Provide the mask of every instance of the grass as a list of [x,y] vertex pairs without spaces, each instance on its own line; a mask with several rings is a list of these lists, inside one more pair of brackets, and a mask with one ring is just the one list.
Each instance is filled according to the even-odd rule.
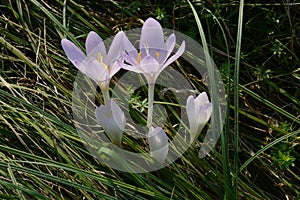
[[[156,1],[143,4],[138,1],[119,1],[87,2],[78,0],[63,1],[9,0],[0,4],[1,15],[0,20],[1,65],[0,76],[0,199],[205,199],[300,199],[299,157],[300,93],[299,39],[300,19],[299,4],[273,1],[267,4],[262,1],[255,3],[231,1],[207,1],[203,2],[167,1]],[[143,21],[149,17],[157,18],[164,27],[177,30],[191,37],[203,45],[206,55],[212,57],[220,72],[226,88],[228,106],[226,122],[220,140],[213,151],[207,157],[199,159],[198,154],[200,142],[204,136],[200,136],[195,148],[190,148],[182,157],[172,164],[157,171],[141,174],[128,173],[115,170],[95,159],[85,147],[85,142],[79,137],[73,124],[72,107],[72,90],[77,71],[67,59],[60,45],[61,38],[66,37],[82,48],[88,31],[94,30],[103,38],[107,38],[119,31],[141,27]],[[183,61],[179,61],[176,66],[197,89],[205,88],[205,77],[197,77],[192,69],[184,68]],[[127,146],[134,151],[140,151],[143,147],[140,142],[126,137]],[[176,122],[176,109],[171,109],[173,114]]]

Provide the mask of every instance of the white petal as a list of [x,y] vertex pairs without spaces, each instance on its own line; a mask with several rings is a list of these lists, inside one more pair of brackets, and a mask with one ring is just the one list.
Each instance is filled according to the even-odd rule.
[[167,53],[166,58],[162,61],[165,62],[168,57],[169,57],[173,50],[176,43],[176,38],[175,34],[171,34],[166,41],[165,46],[166,44],[166,49]]
[[79,68],[80,71],[89,77],[97,83],[101,81],[105,81],[109,79],[109,75],[108,72],[103,64],[99,63],[96,59],[93,58],[89,58],[85,60]]
[[207,116],[207,115],[205,111],[205,106],[203,106],[195,108],[198,109],[195,111],[199,113],[198,118],[195,119],[196,128],[194,133],[192,133],[196,136],[194,137],[197,138],[201,132],[207,121],[206,122]]
[[190,128],[190,143],[191,143],[198,137],[205,125],[208,121],[211,115],[212,111],[212,105],[209,101],[206,93],[202,92],[195,100],[193,96],[189,96],[186,107]]
[[175,54],[176,55],[171,56],[166,62],[167,63],[165,63],[163,68],[167,67],[169,65],[177,59],[182,55],[185,49],[185,41],[183,41],[179,49]]
[[191,136],[191,143],[194,140],[195,134],[197,131],[197,117],[196,112],[195,101],[194,97],[191,95],[190,95],[187,100],[186,107],[187,115],[189,123],[189,125]]
[[61,43],[62,47],[66,54],[69,60],[72,62],[75,67],[79,68],[79,67],[85,58],[85,56],[83,52],[70,41],[67,39],[62,39]]
[[98,107],[96,107],[95,112],[97,120],[101,122],[102,124],[102,120],[106,118],[103,118],[103,116],[107,115],[107,114],[109,111],[105,105],[101,105]]
[[143,72],[140,67],[138,63],[134,60],[132,56],[128,54],[122,56],[122,60],[121,58],[118,62],[121,67],[121,68],[138,73],[142,73]]
[[[137,53],[135,57],[135,52],[130,52],[132,53],[128,53],[124,55],[120,58],[118,62],[120,63],[121,67],[124,65],[139,66],[139,64],[137,60],[137,59],[138,58]],[[121,64],[120,62],[121,60]]]
[[155,59],[151,56],[146,56],[141,62],[140,66],[144,73],[154,74],[159,72],[160,66],[156,59]]
[[200,106],[205,104],[209,102],[208,96],[207,96],[206,92],[203,92],[199,94],[195,100],[197,107],[201,107]]
[[121,68],[118,62],[116,61],[110,65],[109,70],[109,77],[112,78]]
[[125,35],[122,39],[123,39],[123,43],[125,51],[136,58],[137,58],[138,53],[136,49]]
[[124,51],[125,49],[123,42],[125,40],[122,38],[126,37],[124,32],[123,31],[119,31],[121,32],[117,33],[113,40],[108,53],[106,59],[104,59],[104,63],[108,65],[109,66],[119,58]]
[[102,56],[102,60],[104,60],[106,56],[106,49],[103,41],[100,36],[96,33],[92,31],[88,34],[86,41],[86,52],[87,56],[94,57],[96,59],[98,59],[99,53],[102,54],[99,56]]
[[196,121],[197,125],[197,128],[195,134],[197,138],[198,136],[201,132],[210,117],[211,112],[212,108],[211,103],[207,103],[199,107],[197,107],[197,111],[195,111],[199,113],[198,117]]
[[169,52],[173,52],[172,51],[174,48],[176,42],[176,38],[175,34],[171,34],[166,41],[166,47]]
[[127,70],[130,71],[137,73],[143,73],[143,72],[140,67],[129,65],[123,65],[122,68]]
[[[111,111],[110,110],[109,106],[105,105],[101,105],[98,107],[96,107],[95,112],[96,117],[99,123],[106,131],[107,127],[109,127],[113,124]],[[109,129],[111,128],[107,128]]]
[[[141,53],[142,52],[141,56],[142,60],[145,56],[149,55],[156,59],[158,63],[160,63],[162,66],[163,64],[168,57],[169,55],[169,53],[164,43],[163,46],[163,47],[159,49],[153,49],[153,48],[146,51],[145,50],[143,51],[142,49]],[[144,52],[146,53],[143,53]]]
[[164,37],[162,28],[160,24],[155,19],[151,18],[150,18],[146,20],[142,28],[141,34],[140,45],[140,49],[148,48],[151,49],[151,48],[156,49],[160,49],[163,47],[164,43]]
[[95,110],[95,114],[97,119],[99,123],[105,131],[109,137],[112,142],[117,145],[121,145],[121,143],[123,132],[117,125],[112,115],[111,105],[102,105],[101,106],[96,108]]
[[[187,114],[189,119],[195,119],[196,115],[195,117],[195,100],[193,96],[191,95],[190,95],[187,100],[186,107]],[[193,121],[195,120],[190,120]]]
[[211,116],[212,112],[212,104],[209,102],[203,105],[203,110],[205,110],[204,113],[205,111],[205,116],[207,116],[203,119],[203,123],[206,124]]
[[126,124],[125,114],[124,116],[124,114],[120,107],[117,105],[113,99],[110,100],[110,101],[112,113],[113,115],[113,117],[116,123],[120,130],[121,129],[123,132]]
[[148,138],[150,150],[150,155],[156,160],[161,163],[163,163],[165,160],[168,154],[169,146],[168,142],[168,138],[166,134],[161,127],[157,127],[157,128],[150,127],[148,135]]
[[123,38],[123,45],[125,53],[126,54],[121,55],[121,56],[118,60],[120,67],[130,71],[135,71],[133,72],[141,73],[141,70],[139,70],[138,71],[137,66],[139,66],[138,59],[138,53],[134,46],[131,43],[125,35]]

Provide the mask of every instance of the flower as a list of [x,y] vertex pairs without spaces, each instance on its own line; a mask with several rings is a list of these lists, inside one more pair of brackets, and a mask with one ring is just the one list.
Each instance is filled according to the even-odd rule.
[[190,132],[191,136],[190,139],[190,143],[192,143],[199,135],[205,125],[208,121],[211,115],[212,111],[212,105],[209,101],[206,92],[201,92],[203,93],[199,94],[197,98],[195,98],[191,95],[188,97],[186,105],[187,115],[189,123]]
[[130,71],[133,71],[137,73],[143,73],[149,83],[155,83],[156,79],[163,69],[169,65],[182,55],[185,49],[185,42],[183,41],[178,51],[174,55],[169,58],[171,53],[174,48],[176,42],[176,38],[174,34],[171,34],[165,42],[164,37],[163,30],[160,24],[154,18],[150,18],[145,21],[141,31],[141,35],[139,45],[139,53],[126,37],[124,40],[125,49],[127,53],[123,55],[121,62],[121,67]]
[[101,105],[95,109],[95,114],[98,121],[109,137],[112,143],[121,146],[122,135],[126,124],[126,121],[125,116],[121,109],[115,102],[113,99],[110,99],[108,103],[105,105]]
[[161,163],[163,163],[165,160],[168,154],[169,146],[168,142],[168,138],[166,135],[166,134],[161,127],[153,128],[152,126],[149,128],[148,139],[150,150],[150,155],[156,160]]
[[92,31],[88,34],[85,45],[86,49],[86,55],[76,46],[72,42],[67,39],[62,39],[61,43],[62,47],[66,54],[68,58],[73,64],[77,68],[86,75],[98,84],[104,81],[103,87],[108,87],[109,82],[113,75],[119,71],[120,67],[116,61],[124,51],[123,46],[123,38],[127,36],[122,31],[117,34],[116,35],[113,40],[108,53],[106,53],[106,49],[103,41],[99,35]]

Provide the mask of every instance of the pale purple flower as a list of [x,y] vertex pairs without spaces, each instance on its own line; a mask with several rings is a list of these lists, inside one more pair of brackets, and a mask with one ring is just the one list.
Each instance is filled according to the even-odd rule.
[[127,38],[124,39],[124,43],[127,54],[124,55],[122,61],[122,68],[138,73],[143,73],[149,83],[155,83],[156,79],[163,69],[169,65],[177,59],[182,55],[185,49],[185,42],[183,41],[178,51],[174,55],[170,57],[176,43],[176,38],[174,34],[171,34],[165,42],[163,30],[160,24],[154,18],[148,18],[145,22],[142,28],[141,35],[139,43],[139,51],[135,49],[135,48]]
[[62,39],[61,43],[62,47],[66,54],[68,58],[73,64],[74,66],[98,84],[101,82],[105,82],[104,86],[108,87],[109,82],[113,75],[119,71],[120,67],[116,61],[124,51],[123,46],[123,38],[127,36],[125,36],[124,32],[120,32],[115,36],[109,50],[107,54],[106,49],[103,41],[99,35],[92,31],[88,34],[85,45],[86,49],[86,55],[76,46],[72,42],[67,39]]
[[187,116],[189,121],[190,135],[191,133],[190,142],[191,143],[197,138],[207,122],[208,122],[212,112],[212,104],[210,103],[207,95],[206,92],[203,92],[197,96],[195,99],[192,95],[188,97],[186,106]]
[[125,115],[124,114],[121,109],[115,102],[113,99],[110,99],[108,103],[105,105],[101,105],[95,109],[95,112],[97,120],[109,137],[112,143],[121,146],[121,142],[123,133],[126,123]]
[[161,163],[163,163],[165,160],[168,154],[169,146],[168,142],[168,138],[166,134],[161,127],[153,128],[152,126],[149,128],[148,139],[150,150],[150,155],[156,160]]

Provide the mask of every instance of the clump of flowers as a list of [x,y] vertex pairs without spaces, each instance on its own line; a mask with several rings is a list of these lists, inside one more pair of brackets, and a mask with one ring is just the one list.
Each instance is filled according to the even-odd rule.
[[124,32],[120,32],[115,36],[109,50],[107,54],[106,48],[102,39],[99,35],[92,31],[88,34],[85,45],[86,49],[86,55],[76,46],[72,42],[67,39],[62,39],[61,43],[64,50],[68,58],[79,71],[86,75],[98,84],[102,91],[104,96],[104,100],[107,101],[109,100],[109,95],[108,91],[109,87],[109,83],[112,77],[120,70],[120,66],[117,61],[124,51],[123,41],[126,37]]
[[[121,146],[123,133],[126,125],[126,120],[123,112],[116,102],[110,98],[109,91],[109,84],[112,77],[122,68],[137,73],[142,73],[147,80],[148,88],[148,100],[147,127],[148,129],[147,138],[150,150],[150,155],[158,162],[163,163],[167,157],[169,149],[168,138],[164,130],[160,127],[153,127],[152,121],[153,113],[153,104],[155,83],[160,73],[183,54],[185,50],[185,44],[184,40],[175,54],[171,55],[176,43],[176,36],[172,33],[165,41],[163,30],[160,24],[154,18],[148,18],[145,22],[142,28],[139,43],[139,49],[136,49],[126,36],[124,32],[119,32],[114,38],[108,52],[101,37],[94,32],[90,32],[87,37],[85,46],[86,53],[83,52],[68,39],[64,39],[60,42],[68,58],[77,69],[97,83],[101,89],[105,104],[95,108],[95,115],[99,123],[108,136],[112,143]],[[202,93],[196,98],[190,96],[187,101],[186,107],[188,116],[191,139],[190,144],[198,136],[210,117],[212,109],[211,103],[209,101],[206,93]]]

